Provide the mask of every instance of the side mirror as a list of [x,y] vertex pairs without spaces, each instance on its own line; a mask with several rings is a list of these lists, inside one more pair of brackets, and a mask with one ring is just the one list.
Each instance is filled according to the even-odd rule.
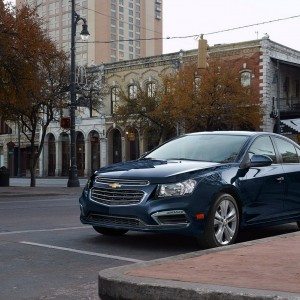
[[265,155],[253,155],[250,160],[249,158],[249,154],[248,153],[240,166],[240,169],[248,169],[252,167],[259,167],[270,166],[273,162],[271,158],[269,156]]
[[273,162],[271,158],[269,156],[265,155],[253,155],[250,160],[250,167],[259,167],[270,166]]

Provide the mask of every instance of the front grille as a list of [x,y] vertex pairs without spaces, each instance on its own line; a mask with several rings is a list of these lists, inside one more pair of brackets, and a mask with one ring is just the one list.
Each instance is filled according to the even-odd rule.
[[97,188],[96,187],[91,189],[91,198],[92,200],[102,204],[109,205],[129,205],[136,204],[140,203],[144,196],[144,192],[143,191],[135,190],[119,189]]
[[101,177],[97,176],[95,179],[95,182],[98,183],[110,185],[111,184],[118,184],[122,186],[146,186],[150,184],[150,182],[146,180],[136,180],[118,179]]
[[91,221],[95,222],[100,225],[113,225],[129,227],[139,227],[143,225],[143,224],[140,220],[132,218],[120,217],[108,216],[95,214],[91,214],[88,216],[88,220]]

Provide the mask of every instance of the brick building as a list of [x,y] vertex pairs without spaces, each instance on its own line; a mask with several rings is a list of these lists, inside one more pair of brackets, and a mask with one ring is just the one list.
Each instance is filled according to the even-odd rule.
[[[160,75],[176,72],[181,65],[197,60],[197,49],[168,54],[112,63],[96,66],[93,70],[101,75],[109,87],[110,93],[103,99],[104,105],[100,114],[91,117],[87,109],[81,108],[77,113],[76,124],[77,144],[76,149],[79,175],[83,176],[89,174],[97,168],[120,161],[137,158],[149,148],[147,133],[141,131],[137,128],[123,128],[113,122],[112,115],[115,103],[119,100],[115,92],[118,87],[131,93],[136,92],[136,82],[150,89],[155,89],[160,82]],[[262,102],[264,114],[261,125],[261,131],[280,132],[300,142],[300,89],[299,85],[300,79],[300,52],[276,43],[266,37],[260,40],[229,44],[216,45],[209,48],[209,54],[211,58],[220,58],[231,62],[239,67],[242,85],[251,85],[258,90]],[[69,153],[70,141],[69,132],[62,130],[58,123],[52,123],[49,128],[43,152],[40,159],[39,172],[40,176],[67,176],[70,157]],[[15,143],[12,149],[16,149],[17,139],[15,128],[11,128],[13,133],[1,135],[0,140],[0,147],[3,163],[13,169],[12,163],[17,160],[11,156],[16,154],[7,145],[11,142]],[[21,148],[26,150],[26,143],[22,142]]]

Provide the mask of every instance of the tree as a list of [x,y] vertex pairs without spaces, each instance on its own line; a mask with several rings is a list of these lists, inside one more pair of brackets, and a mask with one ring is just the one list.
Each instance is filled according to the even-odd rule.
[[239,70],[232,62],[217,60],[210,62],[210,66],[202,72],[200,77],[196,77],[197,68],[195,64],[186,65],[181,68],[177,74],[172,74],[164,77],[163,82],[166,87],[166,91],[161,100],[161,104],[162,110],[169,108],[169,114],[171,119],[179,122],[186,132],[197,131],[226,130],[230,130],[249,129],[254,130],[258,128],[261,122],[261,104],[259,99],[258,88],[251,86],[245,87],[241,85]]
[[161,94],[160,87],[156,85],[155,91],[149,92],[147,86],[142,86],[138,83],[136,83],[130,87],[136,90],[128,91],[120,89],[118,95],[120,99],[116,110],[114,114],[114,120],[117,122],[121,122],[124,126],[129,125],[141,129],[145,132],[150,131],[154,133],[155,139],[151,144],[155,144],[164,142],[170,136],[174,130],[173,126],[168,117],[163,117],[163,115],[168,113],[167,111],[163,112],[161,110]]
[[97,69],[93,69],[93,67],[89,68],[83,67],[85,68],[81,68],[84,74],[77,84],[78,98],[78,106],[86,107],[89,108],[90,117],[93,117],[93,111],[101,115],[103,114],[104,102],[103,100],[105,96],[109,94],[109,87],[105,82],[101,72],[99,73]]
[[[30,144],[30,168],[31,180],[30,185],[35,187],[35,177],[36,167],[40,154],[42,150],[47,129],[51,121],[55,120],[61,109],[67,106],[67,101],[68,71],[67,56],[61,51],[57,50],[55,44],[50,40],[42,29],[42,24],[36,13],[35,9],[25,6],[18,10],[13,10],[7,6],[0,5],[0,19],[7,20],[2,23],[2,31],[0,35],[1,66],[0,67],[0,113],[1,117],[8,121],[18,122],[22,132]],[[10,32],[8,34],[4,36],[3,32]]]

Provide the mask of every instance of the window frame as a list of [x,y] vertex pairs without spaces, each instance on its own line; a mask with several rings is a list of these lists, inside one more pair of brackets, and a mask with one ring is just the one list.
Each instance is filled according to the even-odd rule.
[[114,114],[117,107],[118,103],[120,100],[120,98],[118,94],[119,92],[119,88],[118,86],[114,86],[110,88],[112,89],[110,91],[111,99],[111,115],[113,115]]

